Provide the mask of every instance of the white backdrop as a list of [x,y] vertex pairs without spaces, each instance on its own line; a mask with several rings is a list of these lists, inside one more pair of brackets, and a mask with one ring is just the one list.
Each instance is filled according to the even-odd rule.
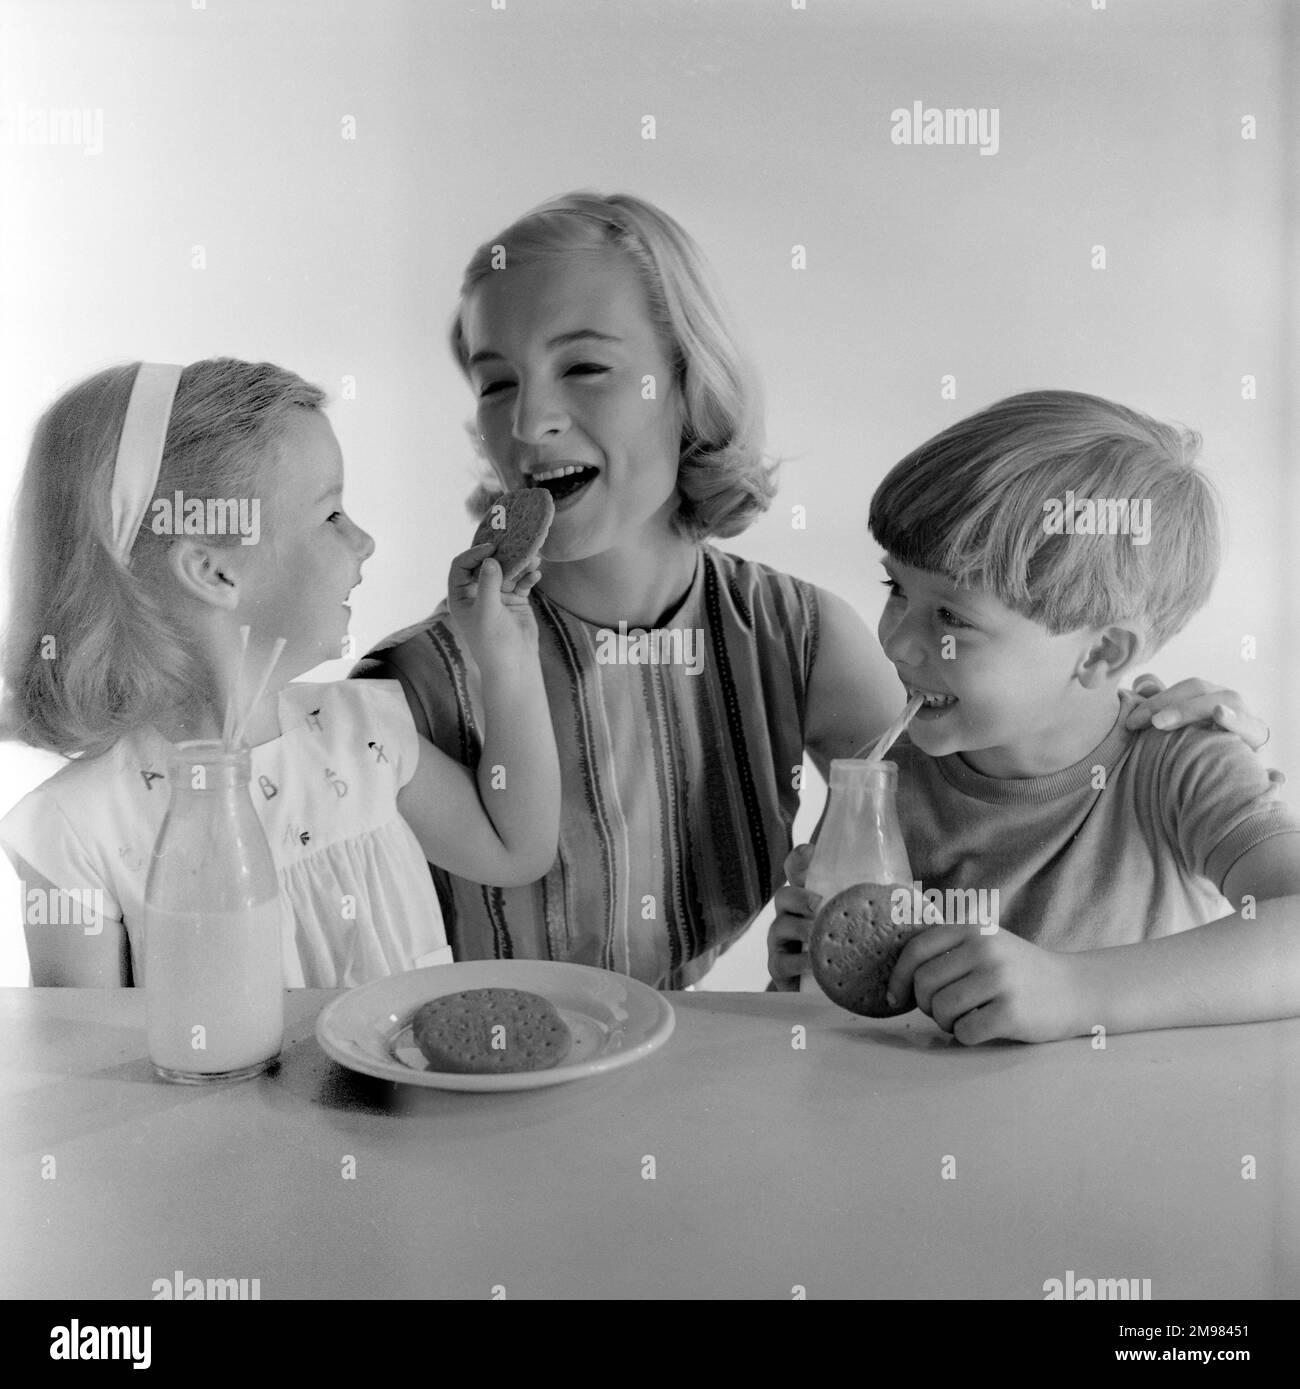
[[[442,343],[462,268],[473,247],[539,199],[576,187],[638,192],[682,220],[713,260],[767,383],[770,447],[787,460],[773,511],[729,547],[836,590],[875,624],[882,590],[864,518],[873,487],[902,453],[955,418],[1009,392],[1049,385],[1094,391],[1198,428],[1229,514],[1228,554],[1212,602],[1153,664],[1165,679],[1201,674],[1237,688],[1275,728],[1269,760],[1296,775],[1300,760],[1294,519],[1300,512],[1297,478],[1297,105],[1282,78],[1300,67],[1298,8],[1284,0],[1110,0],[878,0],[618,0],[206,0],[54,0],[1,6],[3,213],[0,217],[0,502],[6,512],[37,415],[54,392],[103,365],[138,358],[181,362],[216,354],[276,360],[326,387],[348,466],[348,507],[379,545],[353,601],[358,649],[428,613],[442,595],[447,563],[471,534],[462,505],[475,471],[463,429],[471,400]],[[914,104],[998,109],[998,151],[891,143],[891,112]],[[12,874],[1,883],[0,984],[27,980]],[[55,762],[0,748],[0,813]],[[767,974],[759,938],[724,960],[710,984],[761,988]],[[806,507],[807,529],[791,526],[793,506]]]

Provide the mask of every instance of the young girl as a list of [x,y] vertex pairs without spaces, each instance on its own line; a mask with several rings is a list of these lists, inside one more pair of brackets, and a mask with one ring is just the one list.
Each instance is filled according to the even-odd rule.
[[[706,542],[739,534],[768,507],[775,488],[764,458],[759,382],[738,349],[709,267],[689,235],[664,212],[637,198],[576,193],[538,208],[484,243],[469,261],[450,343],[476,398],[478,431],[500,487],[543,486],[555,497],[556,517],[543,551],[547,567],[532,596],[562,772],[563,812],[558,856],[544,878],[503,892],[449,866],[435,875],[456,958],[547,958],[601,965],[669,990],[690,985],[737,939],[781,884],[806,753],[824,776],[832,758],[851,756],[888,724],[905,697],[875,638],[845,600],[764,565],[729,554]],[[430,619],[376,647],[355,674],[400,679],[419,728],[456,761],[481,766],[483,712],[473,654],[459,636],[460,619],[451,598]],[[1172,690],[1153,705],[1194,720],[1236,696],[1200,697]]]
[[[235,707],[244,711],[279,636],[287,642],[246,724],[252,764],[251,794],[293,912],[294,938],[284,948],[289,986],[344,987],[449,957],[426,861],[506,888],[543,875],[555,855],[559,805],[558,772],[528,592],[539,576],[535,566],[503,593],[500,568],[483,545],[459,555],[450,568],[449,603],[482,678],[485,751],[477,776],[418,736],[399,687],[384,683],[293,684],[294,677],[339,654],[350,614],[345,602],[375,544],[343,509],[343,462],[318,389],[277,366],[222,359],[180,368],[137,364],[100,372],[56,400],[39,423],[17,505],[14,606],[6,647],[7,724],[13,735],[75,758],[0,820],[0,835],[31,905],[62,891],[101,911],[72,925],[44,924],[69,913],[28,910],[26,933],[35,984],[109,985],[141,982],[142,907],[150,855],[167,806],[167,756],[171,743],[220,737],[231,681],[242,671]],[[242,626],[251,628],[245,660],[239,660]]]

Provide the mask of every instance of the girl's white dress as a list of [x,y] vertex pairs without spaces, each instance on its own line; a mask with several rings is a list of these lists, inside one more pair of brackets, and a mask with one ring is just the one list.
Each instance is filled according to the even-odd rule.
[[[251,750],[251,799],[265,832],[288,906],[283,947],[287,987],[345,988],[412,968],[452,960],[430,871],[416,837],[397,809],[397,791],[411,779],[418,761],[418,736],[404,697],[396,681],[349,681],[291,684],[277,695],[281,736]],[[149,861],[168,803],[167,760],[171,744],[151,727],[121,740],[100,758],[73,760],[16,805],[0,822],[0,844],[60,889],[77,891],[82,902],[101,901],[104,917],[126,922],[135,981],[142,981],[144,891]],[[83,928],[52,924],[52,931]]]

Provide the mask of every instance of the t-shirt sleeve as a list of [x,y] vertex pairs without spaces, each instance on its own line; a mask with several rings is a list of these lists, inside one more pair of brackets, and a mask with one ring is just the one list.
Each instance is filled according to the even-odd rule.
[[397,681],[369,678],[363,683],[343,682],[349,694],[364,701],[367,713],[367,728],[374,730],[374,741],[381,745],[386,756],[394,763],[396,786],[404,787],[415,774],[419,758],[419,736],[405,694]]
[[[123,910],[99,859],[84,843],[53,792],[45,786],[39,786],[22,799],[0,822],[0,842],[21,882],[28,865],[54,886],[78,896],[83,901],[101,901],[105,920],[122,921]],[[102,898],[88,894],[102,893]]]
[[1273,836],[1300,831],[1300,814],[1280,796],[1280,787],[1254,753],[1233,733],[1188,728],[1166,736],[1168,742],[1157,787],[1169,835],[1176,845],[1188,872],[1213,882],[1220,890],[1229,871],[1243,854]]

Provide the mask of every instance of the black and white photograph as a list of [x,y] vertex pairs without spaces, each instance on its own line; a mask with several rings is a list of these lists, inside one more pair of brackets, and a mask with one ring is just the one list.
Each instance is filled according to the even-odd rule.
[[[1088,1302],[1088,1363],[1264,1361],[1250,1306],[1300,1298],[1300,32],[1299,0],[0,0],[0,1297],[18,1303],[38,1362],[119,1361],[175,1373],[197,1353],[150,1335],[177,1302],[515,1301]],[[249,1308],[206,1320],[237,1335]]]

